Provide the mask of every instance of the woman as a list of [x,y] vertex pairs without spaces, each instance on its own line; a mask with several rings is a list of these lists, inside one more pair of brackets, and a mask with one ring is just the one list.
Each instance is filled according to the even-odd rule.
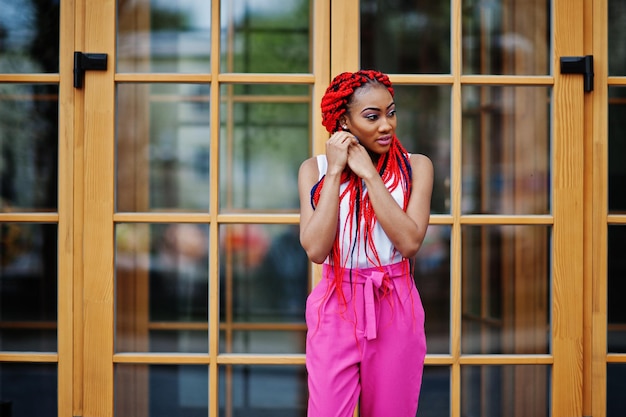
[[424,312],[413,279],[410,259],[416,255],[423,241],[429,220],[433,175],[432,163],[425,155],[406,153],[395,134],[397,122],[393,88],[388,76],[380,72],[363,70],[355,73],[342,73],[333,79],[322,100],[322,122],[331,135],[326,144],[326,153],[303,162],[299,171],[300,217],[300,241],[312,262],[323,264],[322,280],[307,298],[306,320],[308,328],[306,350],[309,391],[308,417],[351,417],[359,400],[361,417],[414,417],[417,410],[426,346],[424,331]]

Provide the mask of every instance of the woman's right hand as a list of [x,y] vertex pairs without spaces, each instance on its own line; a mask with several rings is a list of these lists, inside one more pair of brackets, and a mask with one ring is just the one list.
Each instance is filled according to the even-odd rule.
[[345,131],[337,131],[326,141],[326,154],[328,165],[328,174],[342,172],[345,168],[347,164],[348,154],[348,149],[351,144],[359,143],[356,137],[349,132]]

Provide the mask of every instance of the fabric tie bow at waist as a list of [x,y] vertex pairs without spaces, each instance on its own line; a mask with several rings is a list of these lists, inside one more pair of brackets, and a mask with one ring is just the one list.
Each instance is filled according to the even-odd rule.
[[373,271],[365,278],[364,289],[365,319],[366,321],[365,336],[367,340],[372,340],[377,338],[377,322],[375,290],[379,290],[383,285],[385,290],[389,290],[393,288],[392,286],[384,285],[385,281],[384,280],[387,275],[386,273],[379,271]]

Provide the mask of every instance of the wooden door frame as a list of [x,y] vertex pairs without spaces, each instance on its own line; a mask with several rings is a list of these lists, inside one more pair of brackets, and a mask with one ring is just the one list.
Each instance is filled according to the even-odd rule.
[[[554,416],[605,415],[606,398],[596,392],[606,393],[606,336],[607,122],[607,58],[606,19],[607,1],[577,0],[554,0],[555,36],[553,69],[558,72],[560,56],[594,54],[596,80],[594,94],[582,95],[582,80],[577,76],[562,77],[554,75],[554,101],[568,103],[568,112],[584,112],[585,119],[572,117],[557,106],[553,130],[555,139],[554,156],[572,166],[585,166],[585,172],[554,170],[554,251],[567,254],[569,259],[584,259],[584,263],[562,262],[554,265],[554,288],[558,288],[553,308],[554,332],[553,357],[553,397]],[[74,122],[60,125],[60,169],[72,173],[70,183],[60,182],[59,223],[59,258],[69,256],[70,262],[61,261],[59,269],[59,335],[73,333],[72,342],[59,340],[59,413],[63,414],[113,416],[113,270],[114,166],[114,91],[107,86],[115,85],[115,70],[111,67],[107,72],[87,73],[84,90],[74,90],[69,83],[61,82],[60,118]],[[315,1],[314,31],[322,31],[324,36],[314,35],[314,69],[316,76],[328,81],[336,72],[358,69],[358,48],[344,47],[358,44],[358,0],[342,2]],[[76,39],[61,43],[61,74],[71,74],[72,66],[70,44],[77,50],[115,54],[115,27],[101,22],[115,22],[115,7],[108,2],[77,0],[63,3],[73,9],[62,11],[61,39]],[[460,371],[457,360],[461,353],[454,348],[451,353],[456,359],[454,365],[444,358],[430,357],[427,364],[451,365],[452,416],[459,415]],[[346,43],[331,50],[332,62],[324,57],[330,44],[330,31],[337,35],[334,22],[348,20],[353,24],[345,26]],[[452,81],[454,107],[460,109],[461,74],[429,78]],[[324,132],[315,111],[313,149],[322,151]],[[452,63],[460,56],[460,27],[452,26]],[[460,110],[453,110],[453,138],[460,137]],[[452,21],[460,21],[461,0],[453,0]],[[460,310],[452,308],[453,331],[460,328]],[[453,175],[460,181],[459,156],[453,155]],[[451,297],[460,297],[460,281],[453,280]],[[584,228],[576,229],[560,219],[580,221]],[[452,241],[453,256],[460,256],[460,242]],[[314,99],[317,104],[323,93],[323,88],[314,88]],[[452,333],[452,346],[460,347],[460,335]],[[586,29],[572,36],[570,28],[579,24]],[[217,401],[213,393],[210,399],[211,412],[216,411]],[[112,329],[105,332],[86,332],[82,329],[104,328]],[[212,338],[211,352],[217,352],[217,338]],[[217,381],[217,368],[213,366],[210,379]],[[219,88],[213,88],[211,99],[218,99]],[[435,218],[433,223],[448,224],[447,219]],[[219,123],[213,119],[213,134],[217,134]],[[460,225],[454,224],[452,234],[458,236]],[[564,317],[581,317],[581,320],[560,321]],[[580,378],[572,374],[572,368],[581,370]],[[217,234],[212,234],[211,246],[217,244]],[[68,379],[75,381],[71,388],[66,388]],[[84,234],[98,237],[83,241]],[[61,358],[73,357],[71,365]],[[84,222],[85,213],[89,213],[90,221]],[[218,334],[218,328],[211,328],[211,334]],[[217,288],[210,288],[215,297]],[[71,229],[74,233],[60,233]]]
[[584,143],[585,163],[584,170],[585,174],[584,253],[583,315],[584,338],[583,353],[583,415],[605,417],[607,410],[607,369],[608,269],[607,264],[608,246],[607,242],[608,226],[607,220],[608,206],[608,35],[608,0],[584,0],[584,55],[593,54],[595,79],[593,94],[585,94],[585,135]]

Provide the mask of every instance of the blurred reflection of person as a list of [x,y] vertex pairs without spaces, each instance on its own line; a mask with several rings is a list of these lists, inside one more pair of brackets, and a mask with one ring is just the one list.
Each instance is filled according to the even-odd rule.
[[361,417],[414,417],[417,411],[426,347],[424,328],[424,311],[414,281],[411,260],[421,247],[428,226],[433,180],[433,167],[429,158],[420,154],[409,154],[401,145],[395,133],[397,123],[393,87],[387,75],[375,71],[359,71],[355,73],[342,73],[333,79],[321,101],[323,124],[332,135],[326,143],[326,153],[302,162],[299,175],[301,243],[311,261],[322,264],[322,280],[307,298],[306,319],[308,328],[306,351],[309,390],[308,417],[351,417],[359,400]]

